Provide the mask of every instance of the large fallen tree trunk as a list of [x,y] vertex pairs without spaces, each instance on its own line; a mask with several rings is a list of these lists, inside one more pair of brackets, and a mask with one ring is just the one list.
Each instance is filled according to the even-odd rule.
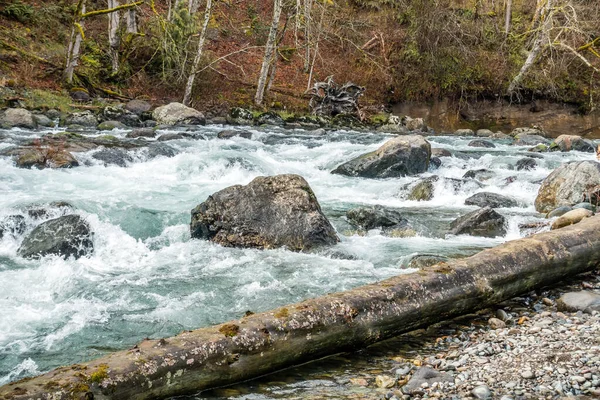
[[219,325],[182,333],[176,337],[158,340],[146,340],[129,350],[117,352],[94,361],[60,368],[38,377],[9,384],[0,389],[0,399],[69,399],[73,398],[100,399],[141,399],[160,398],[199,391],[241,381],[359,346],[365,346],[386,338],[484,307],[594,268],[600,264],[600,215],[585,220],[576,225],[514,241],[481,252],[469,258],[436,265],[412,274],[398,276],[381,282],[283,307]]

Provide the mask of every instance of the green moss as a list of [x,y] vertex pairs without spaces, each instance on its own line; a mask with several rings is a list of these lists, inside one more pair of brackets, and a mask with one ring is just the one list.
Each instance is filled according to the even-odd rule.
[[376,125],[382,125],[387,123],[389,118],[389,114],[385,113],[379,113],[374,115],[369,118],[371,124]]
[[239,332],[239,326],[234,324],[224,324],[219,328],[219,332],[226,336],[227,337],[232,337],[236,336]]
[[289,316],[289,312],[287,308],[282,308],[275,312],[274,315],[277,318],[285,318]]
[[89,378],[90,382],[95,383],[100,383],[105,379],[108,377],[108,368],[109,368],[107,364],[102,364],[100,365],[99,365],[95,372],[92,373]]
[[24,94],[25,99],[24,102],[26,108],[31,109],[55,109],[64,113],[71,112],[73,111],[73,107],[71,107],[72,99],[65,91],[57,92],[37,89],[33,89]]

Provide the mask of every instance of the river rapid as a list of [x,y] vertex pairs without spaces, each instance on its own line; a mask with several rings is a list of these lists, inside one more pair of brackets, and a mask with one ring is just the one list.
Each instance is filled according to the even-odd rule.
[[[446,148],[459,156],[443,157],[441,167],[416,177],[376,180],[333,175],[329,172],[343,162],[379,147],[392,136],[378,133],[335,131],[323,135],[272,128],[251,128],[252,138],[217,139],[221,126],[185,128],[193,137],[166,142],[178,155],[148,159],[146,148],[133,151],[134,160],[125,167],[107,166],[92,157],[94,151],[74,154],[82,166],[71,169],[20,170],[9,157],[0,157],[0,219],[17,214],[24,215],[28,224],[26,234],[0,238],[0,385],[63,365],[80,362],[130,347],[145,338],[159,338],[241,317],[247,310],[258,312],[323,294],[345,290],[399,274],[413,272],[405,267],[415,254],[435,254],[459,258],[522,236],[518,224],[544,220],[534,211],[533,203],[542,180],[563,161],[595,159],[595,154],[577,152],[540,154],[536,170],[516,171],[515,162],[531,153],[504,140],[492,140],[497,148],[468,148],[469,137],[428,136],[433,148]],[[335,246],[309,253],[295,253],[283,249],[265,250],[224,248],[205,241],[189,238],[190,210],[214,192],[234,184],[246,184],[256,177],[284,173],[301,174],[310,184],[324,212],[338,232],[342,242]],[[58,208],[36,221],[27,213],[27,206],[65,200],[76,208],[76,213],[85,217],[94,232],[94,254],[76,260],[50,256],[29,261],[16,255],[24,236],[42,221],[73,211]],[[506,237],[486,238],[446,235],[451,220],[477,208],[463,205],[466,198],[481,190],[515,197],[520,207],[497,209],[509,220]],[[346,219],[345,212],[352,207],[378,205],[399,209],[417,230],[417,237],[391,239],[375,229],[362,236],[356,233]],[[433,200],[420,202],[406,200],[403,185],[434,174],[445,178],[462,178],[466,171],[483,168],[493,171],[492,178],[479,184],[466,182],[458,191],[442,179],[437,180]],[[1,132],[0,151],[25,138],[31,139],[53,131],[30,131],[16,129]],[[111,131],[113,136],[124,136],[128,131]]]

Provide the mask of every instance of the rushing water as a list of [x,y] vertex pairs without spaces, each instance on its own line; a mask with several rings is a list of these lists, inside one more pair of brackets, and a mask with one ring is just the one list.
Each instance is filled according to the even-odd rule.
[[[428,137],[433,146],[462,153],[461,157],[444,157],[442,167],[424,174],[460,179],[468,169],[488,168],[495,175],[481,187],[468,184],[456,192],[440,179],[431,202],[404,201],[402,187],[418,177],[378,180],[345,177],[329,173],[337,165],[383,144],[390,135],[337,131],[319,137],[303,131],[253,130],[252,140],[237,138],[225,140],[215,137],[221,126],[208,126],[188,130],[195,137],[167,143],[179,152],[175,157],[146,160],[146,149],[136,150],[134,160],[125,168],[104,165],[92,157],[93,152],[76,155],[83,166],[65,170],[19,170],[8,157],[0,158],[0,218],[16,214],[26,215],[29,232],[37,224],[26,214],[26,206],[57,201],[69,201],[94,229],[94,254],[77,260],[48,256],[38,260],[26,260],[16,255],[23,236],[0,238],[0,384],[132,346],[145,337],[158,338],[240,317],[249,309],[255,312],[335,291],[340,291],[409,271],[405,267],[411,256],[424,253],[461,257],[521,236],[517,224],[541,219],[532,206],[541,180],[563,161],[591,159],[596,155],[576,152],[542,154],[537,170],[517,172],[513,165],[527,154],[526,149],[497,140],[495,149],[468,148],[469,138]],[[202,240],[190,240],[189,228],[190,210],[216,191],[234,184],[246,184],[257,176],[296,172],[307,179],[326,214],[341,235],[340,245],[308,254],[285,251],[223,248]],[[510,195],[519,201],[520,207],[498,210],[508,218],[508,236],[493,239],[445,235],[451,220],[476,208],[463,205],[466,198],[480,190]],[[354,234],[344,216],[347,209],[361,205],[380,205],[400,209],[419,233],[415,238],[389,238],[374,230],[363,236]],[[25,137],[32,138],[48,132],[0,131],[0,150]],[[44,219],[58,216],[65,210],[57,210]],[[505,181],[511,176],[518,177],[511,184]],[[113,135],[122,136],[127,132],[119,131]]]

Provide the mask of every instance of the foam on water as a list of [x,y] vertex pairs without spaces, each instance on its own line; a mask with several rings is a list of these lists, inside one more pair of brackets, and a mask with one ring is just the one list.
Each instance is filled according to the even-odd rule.
[[[218,125],[192,129],[193,138],[166,142],[179,153],[174,158],[158,157],[148,161],[146,149],[133,151],[134,159],[127,167],[105,166],[90,153],[77,155],[83,166],[67,170],[29,170],[15,168],[10,159],[0,157],[0,219],[17,213],[26,217],[27,233],[13,237],[7,234],[0,242],[0,384],[131,346],[145,337],[157,338],[242,316],[248,310],[257,312],[311,297],[347,289],[409,271],[403,269],[413,255],[426,253],[462,257],[520,236],[518,223],[539,219],[532,205],[541,180],[563,161],[591,159],[594,155],[579,153],[544,154],[533,171],[515,171],[515,162],[526,155],[525,149],[497,142],[496,149],[475,149],[467,146],[468,139],[431,137],[433,147],[443,147],[471,154],[477,158],[444,157],[442,167],[417,177],[377,180],[351,178],[329,173],[336,165],[381,146],[390,136],[340,131],[318,137],[305,132],[268,131],[250,128],[254,139],[217,139]],[[308,180],[329,219],[341,234],[340,244],[308,255],[278,250],[231,249],[189,238],[190,210],[216,191],[234,184],[246,184],[257,176],[296,172]],[[77,260],[48,256],[38,260],[24,260],[16,255],[24,236],[40,222],[71,211],[59,209],[37,220],[27,214],[26,205],[68,200],[89,223],[94,233],[94,254]],[[501,238],[481,238],[445,235],[451,220],[475,208],[463,205],[466,198],[482,190],[508,194],[520,201],[520,207],[498,210],[508,217],[508,236]],[[354,233],[344,216],[346,209],[361,205],[381,205],[399,208],[413,224],[419,235],[411,238],[391,238],[374,229],[363,236]],[[402,187],[423,177],[461,178],[468,169],[489,169],[495,175],[482,186],[466,184],[454,192],[442,178],[436,182],[433,200],[421,202],[404,200]],[[42,133],[16,130],[10,135],[33,137]],[[111,135],[124,136],[127,131],[112,131]],[[505,181],[510,176],[518,178],[510,184]],[[159,133],[181,132],[173,128]]]

